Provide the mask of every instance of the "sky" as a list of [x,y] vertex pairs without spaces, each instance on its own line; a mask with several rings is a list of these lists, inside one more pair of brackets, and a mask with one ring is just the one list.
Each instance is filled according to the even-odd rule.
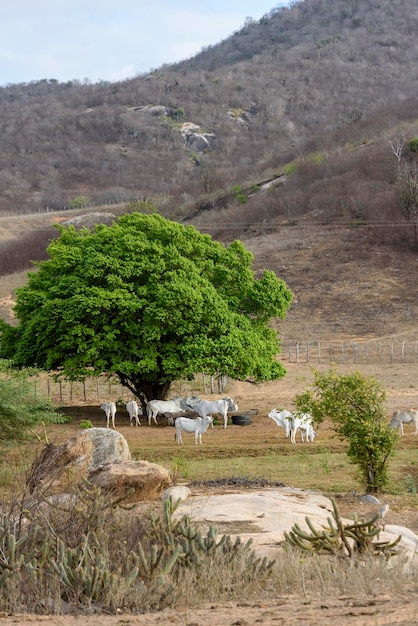
[[43,79],[55,79],[61,82],[76,80],[94,82],[123,80],[192,56],[208,45],[215,45],[241,28],[248,16],[256,20],[281,6],[288,5],[290,0],[42,0],[1,0],[0,41],[0,85],[26,83]]

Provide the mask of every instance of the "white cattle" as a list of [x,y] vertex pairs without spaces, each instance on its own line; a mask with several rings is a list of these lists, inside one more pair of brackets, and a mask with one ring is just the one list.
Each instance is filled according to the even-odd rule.
[[390,424],[391,428],[399,428],[402,437],[404,435],[403,424],[406,423],[414,423],[415,429],[414,436],[418,435],[418,410],[414,409],[410,409],[406,410],[395,410],[392,416]]
[[171,414],[177,414],[182,412],[183,410],[177,400],[170,400],[166,401],[160,400],[150,400],[147,405],[147,410],[148,422],[150,426],[152,418],[157,426],[157,415],[166,413]]
[[184,411],[194,411],[194,408],[197,403],[201,401],[200,397],[196,396],[187,396],[185,397],[178,396],[170,399],[180,405],[181,409]]
[[136,427],[141,425],[139,418],[140,413],[142,416],[142,409],[137,403],[135,400],[131,400],[126,404],[126,408],[128,412],[130,420],[130,425],[133,426],[134,424],[134,419]]
[[278,411],[277,409],[273,409],[267,416],[272,419],[279,427],[283,427],[285,430],[286,439],[290,436],[291,429],[292,413],[286,410]]
[[102,404],[101,404],[100,408],[105,412],[107,421],[107,428],[109,428],[110,417],[112,421],[112,426],[114,430],[115,428],[115,424],[116,404],[113,402],[106,402]]
[[183,444],[182,435],[182,431],[188,432],[190,433],[194,432],[195,444],[202,443],[202,434],[206,432],[209,426],[212,425],[213,420],[210,416],[191,418],[180,416],[175,419],[176,437],[178,444]]
[[227,428],[228,411],[237,411],[238,407],[231,398],[227,397],[222,399],[213,401],[202,400],[195,405],[194,409],[200,417],[205,417],[209,415],[220,414],[223,416],[224,424],[224,428]]
[[305,435],[308,443],[313,441],[315,437],[316,433],[313,428],[312,423],[313,419],[311,415],[307,413],[293,412],[291,422],[291,443],[296,445],[296,434],[299,429],[301,433],[302,442],[304,442]]

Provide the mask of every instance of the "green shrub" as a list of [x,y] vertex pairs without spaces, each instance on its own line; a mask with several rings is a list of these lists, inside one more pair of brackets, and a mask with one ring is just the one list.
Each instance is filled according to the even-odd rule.
[[410,151],[415,153],[418,152],[418,137],[414,136],[408,143],[408,148]]

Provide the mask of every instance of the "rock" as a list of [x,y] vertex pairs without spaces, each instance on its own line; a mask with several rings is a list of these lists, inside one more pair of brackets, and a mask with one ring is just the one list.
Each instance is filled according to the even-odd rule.
[[212,149],[213,142],[216,138],[215,134],[211,133],[203,132],[200,126],[191,122],[186,122],[182,124],[180,131],[185,141],[185,145],[191,152],[202,153]]
[[376,504],[376,505],[380,504],[380,500],[374,496],[370,494],[365,494],[359,498],[359,503]]
[[116,215],[112,213],[106,212],[91,212],[84,215],[77,216],[71,219],[64,221],[62,225],[74,225],[75,229],[87,228],[92,231],[97,224],[104,224],[109,226],[118,219]]
[[131,459],[129,448],[125,438],[119,432],[106,428],[93,428],[84,430],[61,445],[48,444],[41,454],[34,462],[27,483],[31,494],[36,489],[44,491],[46,489],[48,493],[64,493],[70,490],[84,478],[88,477],[90,473],[107,464],[127,461]]
[[191,490],[187,486],[183,486],[172,486],[167,489],[162,493],[161,498],[163,501],[167,500],[171,497],[174,504],[179,500],[184,500],[191,495]]
[[155,498],[172,483],[171,474],[164,467],[144,461],[133,462],[126,439],[119,432],[106,428],[94,428],[84,430],[61,445],[48,445],[34,462],[27,482],[30,493],[42,493],[43,497],[55,494],[71,493],[84,478],[116,496],[125,495],[132,487],[134,492],[126,501],[131,503]]
[[[328,498],[314,492],[293,488],[284,487],[247,493],[230,493],[221,495],[209,494],[192,496],[180,504],[174,514],[175,518],[187,515],[194,521],[222,527],[224,534],[238,534],[245,543],[250,538],[257,553],[272,559],[284,538],[284,533],[290,531],[296,522],[303,529],[310,532],[306,522],[307,515],[315,527],[320,529],[324,525],[328,525],[328,518],[332,518],[332,503]],[[409,562],[418,561],[418,537],[407,528],[387,526],[379,535],[379,540],[392,542],[401,534],[402,539],[397,549],[400,555],[405,554]],[[351,520],[343,519],[343,523],[347,523]],[[246,530],[240,531],[245,524]]]
[[116,497],[122,496],[133,488],[133,492],[129,497],[124,500],[124,503],[134,503],[143,501],[156,499],[172,482],[171,474],[167,469],[159,465],[145,461],[129,461],[121,464],[110,464],[89,475],[89,481]]
[[142,106],[132,107],[132,111],[133,110],[142,114],[146,114],[157,117],[163,117],[172,116],[176,110],[171,107],[166,106],[162,105],[151,105],[149,106]]

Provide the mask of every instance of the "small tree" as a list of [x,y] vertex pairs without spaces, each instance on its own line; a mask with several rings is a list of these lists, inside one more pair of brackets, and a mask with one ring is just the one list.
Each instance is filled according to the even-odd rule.
[[296,404],[298,409],[309,412],[313,415],[315,422],[320,423],[327,417],[331,420],[340,439],[349,441],[348,456],[351,462],[358,465],[361,478],[365,483],[368,493],[381,491],[388,483],[387,465],[389,457],[393,455],[398,435],[397,431],[391,428],[386,416],[384,408],[385,392],[380,383],[372,377],[366,377],[358,372],[340,376],[332,369],[324,374],[314,371],[314,389],[296,396]]
[[65,422],[67,418],[63,415],[55,411],[49,400],[38,395],[34,381],[30,379],[31,370],[15,371],[7,361],[0,361],[0,443],[23,440],[26,436],[29,430],[42,423],[60,423]]

